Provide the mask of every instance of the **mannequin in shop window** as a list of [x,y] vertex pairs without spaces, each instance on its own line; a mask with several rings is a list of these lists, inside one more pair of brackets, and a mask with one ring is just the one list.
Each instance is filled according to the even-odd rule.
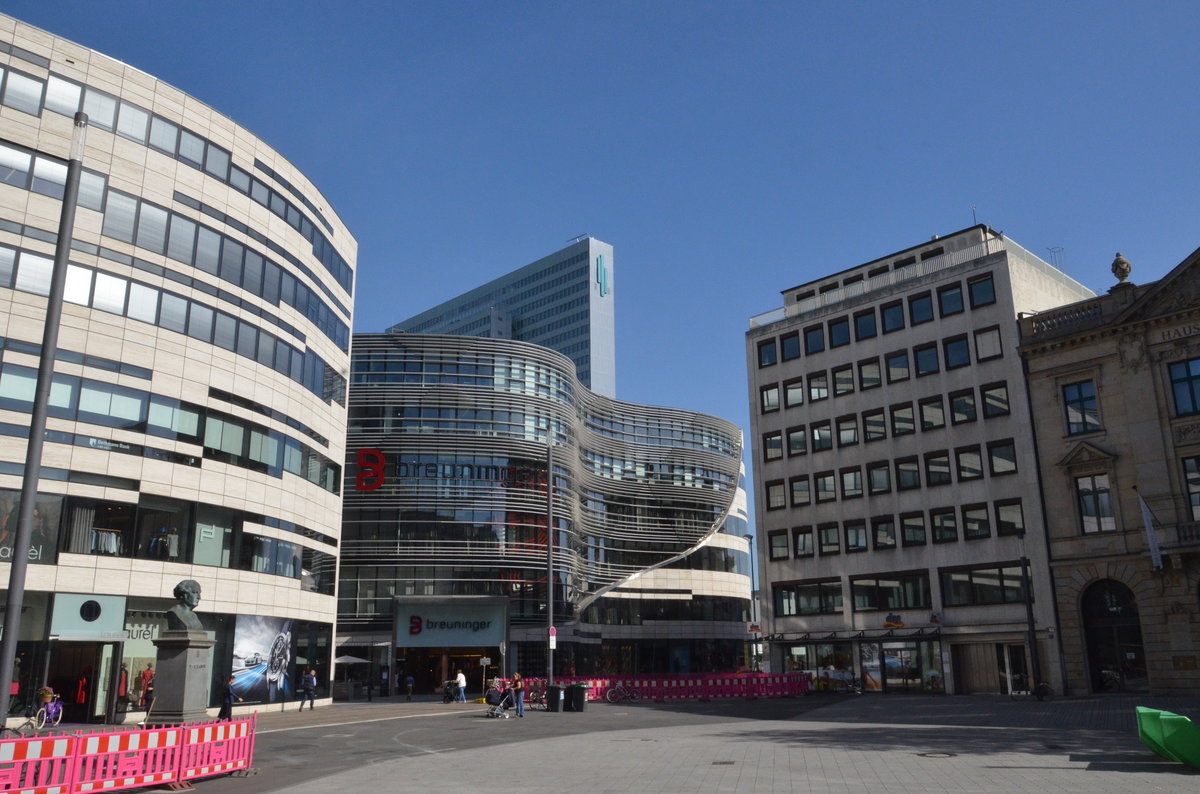
[[156,529],[147,542],[146,554],[149,558],[167,560],[176,559],[179,555],[179,539],[178,532],[173,528],[160,526]]
[[179,582],[175,587],[173,593],[178,603],[164,613],[167,620],[168,630],[183,631],[203,631],[204,628],[199,618],[193,611],[200,601],[201,587],[197,581],[189,579]]

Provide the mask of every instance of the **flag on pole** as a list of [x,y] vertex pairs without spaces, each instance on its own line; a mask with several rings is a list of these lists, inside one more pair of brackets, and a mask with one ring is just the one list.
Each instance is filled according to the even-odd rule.
[[1156,532],[1153,525],[1154,521],[1153,514],[1142,495],[1138,491],[1138,496],[1149,549],[1151,554],[1153,567],[1160,570],[1163,566],[1161,551],[1159,546]]

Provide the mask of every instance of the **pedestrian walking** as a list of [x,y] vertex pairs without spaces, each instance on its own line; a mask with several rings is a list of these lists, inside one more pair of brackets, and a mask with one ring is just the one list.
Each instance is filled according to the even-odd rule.
[[466,702],[465,692],[467,684],[467,680],[465,675],[461,669],[458,669],[455,681],[457,686],[457,702]]
[[217,718],[218,721],[227,721],[232,719],[232,706],[234,702],[243,702],[243,698],[236,695],[233,688],[235,677],[230,675],[224,689],[221,706]]
[[510,686],[512,692],[516,703],[516,717],[523,718],[525,711],[524,704],[525,688],[524,681],[520,673],[514,673]]
[[407,700],[411,702],[415,684],[414,677],[410,674],[406,674],[404,681],[406,690]]
[[306,699],[310,706],[310,711],[314,709],[315,701],[315,694],[317,686],[317,677],[313,669],[310,667],[305,669],[300,682],[300,703],[299,710],[302,711]]

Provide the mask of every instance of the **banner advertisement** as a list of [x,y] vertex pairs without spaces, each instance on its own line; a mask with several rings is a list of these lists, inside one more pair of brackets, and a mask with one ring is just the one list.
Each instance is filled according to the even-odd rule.
[[[28,560],[32,564],[54,564],[61,519],[63,497],[59,496],[38,494],[35,504]],[[11,562],[19,515],[20,490],[0,489],[0,562]]]
[[292,636],[293,619],[248,615],[238,615],[236,620],[232,666],[234,694],[248,703],[269,703],[289,700],[293,695],[291,682],[294,678]]
[[485,600],[463,599],[460,603],[451,598],[434,603],[408,602],[396,599],[396,647],[498,647],[506,638],[506,626],[509,606],[505,600]]

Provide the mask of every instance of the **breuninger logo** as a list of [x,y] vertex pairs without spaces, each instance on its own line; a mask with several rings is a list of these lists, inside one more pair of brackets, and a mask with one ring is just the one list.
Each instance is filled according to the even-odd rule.
[[462,630],[474,632],[483,631],[491,626],[493,620],[426,620],[417,615],[411,615],[409,621],[409,635],[418,635],[425,629],[432,631],[443,631]]

